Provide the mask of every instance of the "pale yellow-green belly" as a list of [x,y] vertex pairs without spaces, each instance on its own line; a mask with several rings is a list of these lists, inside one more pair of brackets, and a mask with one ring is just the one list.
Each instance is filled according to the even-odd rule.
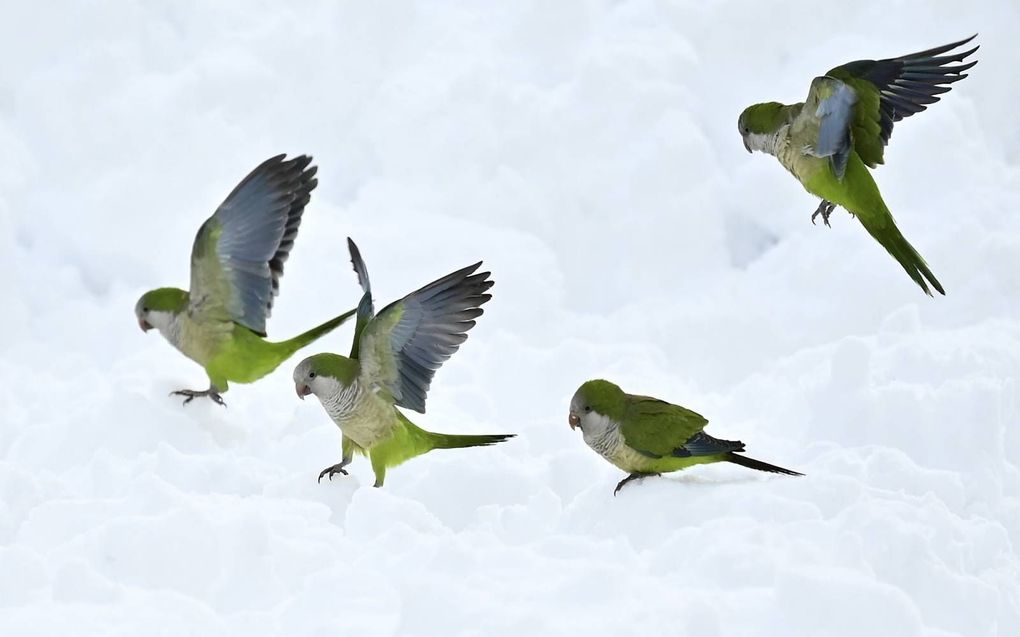
[[204,366],[208,365],[215,356],[222,351],[224,345],[230,340],[234,324],[229,322],[208,324],[195,322],[185,313],[181,318],[181,325],[180,338],[177,347],[187,357]]
[[619,440],[610,448],[599,452],[604,458],[614,465],[623,470],[629,472],[652,472],[652,463],[655,459],[647,456],[636,451]]
[[399,423],[394,406],[373,393],[365,392],[357,401],[355,408],[346,413],[331,415],[334,421],[344,434],[359,446],[367,450],[392,436]]
[[670,455],[657,458],[643,454],[626,445],[622,445],[602,455],[613,464],[622,470],[632,473],[661,473],[677,471],[696,465],[717,462],[723,459],[723,454],[717,455],[677,457]]

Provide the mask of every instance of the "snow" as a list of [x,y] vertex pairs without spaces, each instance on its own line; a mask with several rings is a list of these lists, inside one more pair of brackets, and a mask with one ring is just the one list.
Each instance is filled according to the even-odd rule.
[[[6,3],[0,29],[0,329],[0,635],[416,635],[633,634],[978,636],[1020,634],[1020,408],[1020,122],[1017,118],[1020,8],[1015,2],[933,2],[817,3],[599,1],[456,3],[372,2]],[[494,272],[494,298],[464,348],[438,373],[421,426],[447,432],[516,432],[519,437],[493,448],[437,452],[391,471],[379,490],[364,459],[331,483],[316,484],[316,474],[339,457],[339,434],[316,403],[295,399],[288,364],[258,384],[231,388],[226,410],[204,401],[183,408],[168,391],[205,385],[204,373],[155,335],[138,331],[131,308],[144,289],[187,283],[188,250],[197,227],[248,169],[274,153],[314,153],[321,172],[268,329],[283,339],[354,305],[359,294],[343,241],[350,234],[362,248],[380,305],[479,258]],[[980,65],[936,106],[897,125],[877,180],[903,231],[945,285],[949,296],[929,300],[846,213],[835,212],[832,230],[808,223],[816,202],[769,157],[746,155],[735,128],[739,110],[756,100],[802,100],[812,77],[843,61],[908,53],[978,33]],[[705,413],[711,434],[746,441],[749,455],[807,473],[803,479],[759,474],[734,466],[700,467],[611,492],[621,473],[591,452],[565,422],[568,400],[580,382],[597,376]],[[305,352],[348,349],[350,326]]]

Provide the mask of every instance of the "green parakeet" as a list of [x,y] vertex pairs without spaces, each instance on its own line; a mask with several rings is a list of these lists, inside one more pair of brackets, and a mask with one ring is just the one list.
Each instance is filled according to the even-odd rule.
[[369,456],[375,476],[374,487],[383,486],[387,469],[432,450],[492,445],[510,438],[512,434],[480,435],[452,435],[430,432],[418,427],[396,408],[401,406],[424,414],[426,397],[435,372],[459,347],[483,311],[480,306],[492,298],[486,291],[493,285],[488,272],[475,273],[481,262],[449,274],[389,305],[375,316],[367,270],[356,245],[348,238],[352,262],[364,293],[358,308],[358,318],[350,357],[327,353],[310,356],[297,365],[293,375],[297,395],[302,398],[313,393],[342,432],[342,461],[321,471],[319,477],[345,474],[355,452]]
[[191,253],[191,289],[161,288],[144,293],[135,306],[136,319],[143,332],[155,328],[177,349],[205,368],[211,385],[204,391],[182,389],[172,394],[185,396],[185,405],[197,396],[206,396],[224,406],[221,394],[228,390],[228,382],[251,383],[270,373],[298,350],[339,326],[356,312],[349,311],[282,343],[266,340],[266,323],[277,295],[284,266],[296,238],[304,209],[316,184],[316,167],[309,167],[311,157],[301,156],[288,160],[280,154],[263,162],[239,183],[198,232]]
[[738,120],[739,131],[748,152],[762,151],[772,155],[799,180],[806,190],[822,199],[811,220],[820,214],[827,226],[830,213],[838,204],[857,217],[865,228],[900,264],[914,281],[931,297],[929,285],[944,295],[944,290],[923,259],[900,232],[868,169],[883,163],[884,148],[888,143],[895,122],[921,111],[938,100],[978,61],[964,62],[978,47],[948,54],[977,36],[965,40],[896,58],[877,60],[861,60],[842,65],[813,80],[805,102],[788,105],[772,102],[753,105],[744,110]]
[[611,463],[630,474],[616,485],[614,496],[627,482],[648,476],[681,470],[697,464],[728,462],[756,470],[795,476],[803,474],[740,455],[744,448],[743,442],[717,439],[703,432],[708,421],[700,415],[683,407],[654,398],[624,393],[620,387],[606,380],[596,379],[583,383],[571,399],[568,420],[571,429],[580,428],[587,445]]

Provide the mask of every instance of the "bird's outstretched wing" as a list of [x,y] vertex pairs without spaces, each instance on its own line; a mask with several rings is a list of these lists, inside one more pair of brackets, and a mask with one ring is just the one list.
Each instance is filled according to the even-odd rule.
[[359,249],[352,239],[348,236],[348,244],[352,265],[358,279],[359,284],[364,292],[357,308],[357,317],[350,358],[359,359],[361,336],[365,328],[375,315],[370,282],[367,270]]
[[[435,372],[459,347],[467,338],[467,333],[475,324],[475,319],[484,313],[480,306],[492,299],[486,291],[495,283],[488,279],[490,272],[477,272],[480,262],[450,274],[385,307],[364,326],[358,345],[362,379],[377,389],[386,391],[396,405],[424,413],[427,394]],[[359,270],[359,277],[367,291],[367,274],[363,278]]]
[[303,212],[317,183],[315,176],[317,167],[309,167],[311,157],[302,155],[287,161],[284,155],[278,155],[263,162],[238,184],[210,218],[201,227],[194,242],[191,259],[191,283],[189,312],[198,320],[233,321],[261,335],[266,335],[265,324],[279,290],[279,280],[299,229]]
[[683,407],[645,396],[629,396],[626,410],[620,426],[626,445],[647,456],[658,458],[669,456],[684,457],[695,455],[709,455],[736,450],[731,443],[714,439],[703,432],[707,419],[695,412]]
[[978,60],[964,61],[980,47],[949,53],[975,39],[975,35],[966,39],[923,51],[894,58],[879,60],[859,60],[836,67],[827,72],[826,76],[839,80],[852,88],[857,97],[851,124],[854,149],[869,168],[883,163],[884,147],[888,144],[894,123],[924,110],[951,89],[951,84],[968,76],[964,73],[976,64]]

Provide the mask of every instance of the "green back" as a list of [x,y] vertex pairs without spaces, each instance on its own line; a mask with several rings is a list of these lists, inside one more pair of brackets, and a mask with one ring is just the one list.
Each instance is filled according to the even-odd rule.
[[702,431],[708,422],[703,416],[686,408],[647,396],[627,395],[626,407],[621,423],[621,432],[627,445],[642,453],[659,457],[672,455],[674,451],[681,448],[696,434]]

